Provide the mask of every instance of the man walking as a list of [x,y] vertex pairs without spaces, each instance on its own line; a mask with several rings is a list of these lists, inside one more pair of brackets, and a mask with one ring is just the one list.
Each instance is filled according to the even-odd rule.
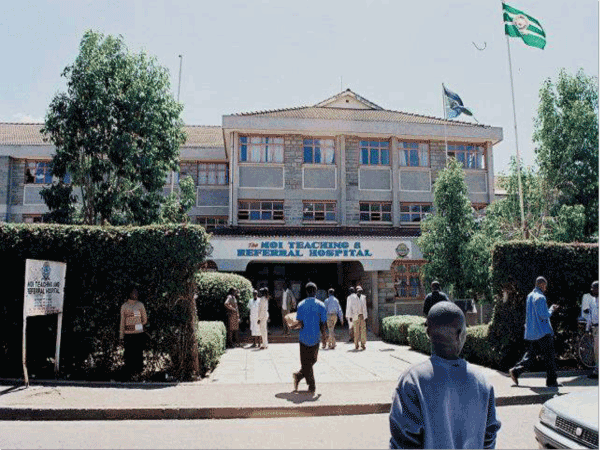
[[284,291],[282,297],[282,302],[281,306],[282,312],[282,317],[283,335],[290,335],[290,330],[286,320],[285,319],[286,315],[295,309],[296,305],[295,297],[290,287],[288,282],[286,282]]
[[313,367],[317,360],[318,353],[321,334],[324,330],[327,322],[327,316],[325,307],[323,303],[315,298],[317,288],[314,283],[310,282],[306,285],[306,292],[308,297],[299,304],[296,316],[296,322],[292,328],[300,327],[299,337],[301,369],[293,375],[294,392],[298,390],[298,384],[302,379],[306,379],[310,393],[314,395],[316,388]]
[[427,295],[424,301],[423,314],[426,318],[432,306],[441,301],[449,301],[447,295],[440,290],[440,283],[437,281],[433,281],[431,284],[431,288],[432,292]]
[[349,294],[347,298],[346,305],[346,318],[348,323],[349,331],[349,343],[354,342],[354,331],[352,318],[351,311],[353,310],[355,301],[358,301],[358,297],[356,295],[356,291],[354,287],[349,287]]
[[331,349],[335,349],[336,345],[335,332],[335,326],[339,317],[340,322],[343,326],[343,313],[340,305],[338,299],[334,295],[335,292],[333,288],[328,290],[329,297],[325,301],[325,306],[327,314],[327,325],[329,333],[328,336],[327,344]]
[[466,340],[466,326],[465,317],[461,309],[451,302],[440,302],[431,308],[426,320],[427,334],[431,342],[432,356],[424,362],[411,367],[401,375],[395,392],[389,416],[391,437],[390,448],[495,448],[496,437],[501,424],[496,418],[495,399],[494,390],[483,374],[459,356]]
[[546,369],[546,385],[549,387],[556,387],[560,386],[557,382],[557,371],[553,338],[554,333],[550,321],[551,314],[558,308],[558,305],[553,305],[548,309],[546,298],[544,294],[547,288],[547,280],[541,276],[536,279],[535,288],[528,296],[526,300],[526,320],[524,338],[527,343],[527,351],[523,357],[509,372],[514,384],[518,385],[518,379],[521,374],[528,371],[533,363],[536,355],[541,354],[544,358]]
[[362,287],[357,285],[356,290],[357,293],[350,306],[350,317],[351,315],[354,331],[354,339],[355,349],[359,350],[359,341],[364,351],[366,348],[366,319],[368,318],[366,301],[366,297],[363,293]]

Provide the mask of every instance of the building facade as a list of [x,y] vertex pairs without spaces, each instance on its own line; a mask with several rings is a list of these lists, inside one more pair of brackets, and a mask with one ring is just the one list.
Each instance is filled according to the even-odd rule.
[[[197,202],[190,214],[194,223],[201,224],[214,234],[211,239],[213,249],[208,266],[218,270],[245,274],[257,286],[268,286],[278,300],[286,282],[302,298],[303,287],[309,280],[316,282],[322,294],[332,286],[344,305],[348,287],[360,284],[367,294],[371,329],[378,332],[380,318],[399,313],[420,314],[425,293],[418,271],[425,262],[415,241],[420,231],[419,222],[426,214],[433,213],[433,183],[451,155],[463,164],[470,198],[475,209],[482,209],[494,199],[493,146],[502,140],[502,128],[447,120],[385,109],[351,91],[347,90],[313,106],[237,114],[223,116],[221,127],[185,126],[187,139],[181,150],[181,172],[165,182],[165,192],[176,189],[179,177],[191,175],[197,187]],[[46,209],[38,191],[53,180],[48,165],[54,149],[42,140],[39,124],[0,124],[0,216],[8,222],[39,222]]]

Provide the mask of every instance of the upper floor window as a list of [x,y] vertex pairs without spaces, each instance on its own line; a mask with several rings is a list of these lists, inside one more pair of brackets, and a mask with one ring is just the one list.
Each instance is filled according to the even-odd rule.
[[335,151],[334,140],[332,139],[304,139],[303,141],[304,163],[309,164],[334,164]]
[[408,167],[429,167],[429,146],[427,143],[409,142],[400,141],[398,144],[400,155],[400,165]]
[[360,218],[360,222],[374,222],[379,223],[384,222],[391,223],[392,221],[391,202],[359,202]]
[[390,165],[389,141],[360,141],[361,164],[366,165]]
[[433,209],[432,204],[412,204],[400,203],[400,222],[406,224],[418,224],[424,219],[426,215],[432,213]]
[[[51,184],[54,178],[52,172],[50,165],[50,161],[28,161],[25,163],[24,184]],[[70,175],[68,172],[63,180],[67,184],[71,182]]]
[[196,224],[203,226],[207,231],[210,231],[219,228],[224,228],[227,224],[227,217],[214,216],[196,216]]
[[315,221],[336,222],[336,202],[303,202],[303,221]]
[[195,185],[199,186],[214,185],[218,186],[223,185],[228,185],[229,181],[228,166],[226,163],[210,163],[188,162],[181,162],[180,178],[184,178],[189,175],[193,178]]
[[239,136],[239,158],[240,162],[262,163],[283,163],[284,143],[284,137],[248,136]]
[[243,221],[280,221],[284,220],[284,216],[283,201],[254,201],[240,200],[238,203],[238,220]]
[[462,164],[465,169],[485,169],[485,148],[482,146],[467,144],[448,144],[448,156],[454,157]]

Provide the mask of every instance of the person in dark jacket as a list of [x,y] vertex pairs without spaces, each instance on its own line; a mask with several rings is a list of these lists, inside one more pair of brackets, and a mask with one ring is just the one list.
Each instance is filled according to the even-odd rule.
[[437,281],[433,281],[431,284],[431,288],[432,292],[426,296],[424,303],[423,314],[426,318],[432,306],[441,301],[449,301],[447,295],[440,290],[440,283]]

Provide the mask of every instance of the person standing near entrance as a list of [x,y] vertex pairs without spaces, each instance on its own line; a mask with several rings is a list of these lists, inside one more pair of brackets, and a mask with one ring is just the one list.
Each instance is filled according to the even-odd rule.
[[431,288],[432,292],[427,295],[424,301],[423,314],[426,318],[432,306],[441,301],[449,301],[447,295],[440,290],[440,283],[437,281],[433,281],[431,284]]
[[325,305],[320,301],[315,298],[317,288],[314,283],[310,282],[306,285],[306,292],[308,297],[299,304],[295,322],[293,328],[300,327],[299,338],[301,367],[299,371],[293,374],[293,381],[294,391],[298,391],[298,383],[305,378],[309,388],[309,392],[314,395],[316,390],[316,384],[314,376],[313,367],[317,360],[318,353],[321,334],[324,330],[327,322],[327,316]]
[[330,349],[335,349],[336,345],[335,332],[335,327],[338,317],[343,326],[343,312],[339,303],[338,299],[334,296],[335,290],[332,288],[328,290],[329,297],[324,301],[327,314],[327,325],[329,333],[327,343]]
[[526,300],[526,321],[524,338],[528,345],[527,351],[521,360],[513,368],[508,371],[514,383],[518,386],[518,379],[521,374],[528,371],[532,365],[537,354],[541,354],[544,358],[546,369],[546,385],[549,387],[556,387],[560,386],[557,382],[557,370],[553,337],[554,333],[550,322],[550,318],[553,313],[558,307],[558,305],[553,305],[548,309],[546,298],[544,294],[547,288],[547,282],[545,278],[540,276],[536,279],[535,288],[528,296]]
[[237,298],[239,294],[236,288],[231,287],[225,302],[225,306],[227,311],[227,346],[231,348],[239,345],[239,325],[240,319]]
[[148,323],[147,314],[143,303],[138,300],[138,292],[135,288],[130,291],[129,299],[122,305],[120,312],[120,340],[123,341],[124,351],[124,368],[125,376],[129,379],[136,377],[143,371],[143,353],[146,337],[144,330],[144,326]]
[[282,295],[282,302],[281,306],[282,314],[282,319],[283,335],[290,335],[290,329],[285,319],[286,315],[295,310],[296,306],[296,300],[294,295],[290,287],[289,282],[285,282],[285,289]]
[[351,304],[350,315],[352,319],[354,331],[354,339],[355,349],[359,349],[359,342],[364,351],[366,348],[366,320],[368,317],[366,301],[366,297],[363,293],[363,290],[361,286],[357,286],[356,291],[357,293]]
[[349,331],[349,343],[354,342],[354,331],[351,311],[352,311],[354,307],[354,303],[358,301],[358,299],[356,295],[356,291],[354,287],[349,287],[349,296],[347,297],[346,308],[346,318],[348,323]]
[[258,319],[258,323],[260,328],[261,340],[261,344],[260,348],[264,349],[268,348],[268,324],[269,314],[268,310],[269,302],[269,293],[268,288],[264,287],[259,290],[260,299],[259,297]]
[[250,330],[253,342],[251,347],[255,347],[259,346],[260,335],[259,314],[259,309],[260,301],[258,297],[258,291],[253,289],[253,298],[249,301],[248,306],[249,312]]

